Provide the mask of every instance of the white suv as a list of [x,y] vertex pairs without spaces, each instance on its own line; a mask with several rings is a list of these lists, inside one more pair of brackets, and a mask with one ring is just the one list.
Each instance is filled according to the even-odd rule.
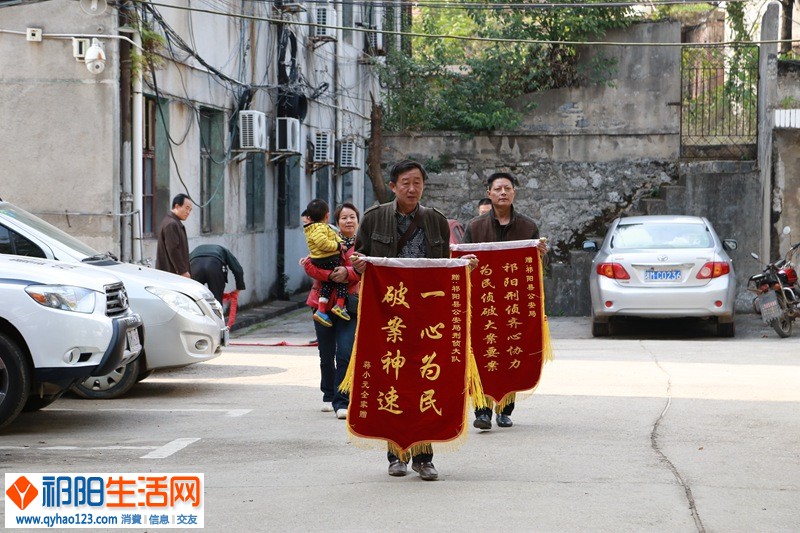
[[103,374],[134,361],[140,353],[143,334],[141,318],[130,310],[124,285],[112,273],[100,272],[95,268],[28,257],[0,255],[0,378],[0,428],[9,423],[23,410],[34,411],[53,403],[69,386],[94,374]]
[[114,398],[123,395],[137,382],[147,377],[156,369],[175,368],[212,359],[220,355],[223,347],[228,344],[228,329],[224,320],[221,306],[206,287],[191,279],[154,269],[116,261],[110,254],[100,253],[47,222],[7,202],[0,201],[0,253],[40,257],[72,263],[93,265],[107,270],[123,281],[130,297],[131,308],[142,316],[147,333],[142,356],[126,366],[121,366],[102,376],[91,377],[73,387],[73,391],[85,398]]

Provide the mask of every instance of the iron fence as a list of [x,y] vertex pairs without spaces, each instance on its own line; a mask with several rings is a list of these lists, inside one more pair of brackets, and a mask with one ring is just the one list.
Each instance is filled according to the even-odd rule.
[[758,86],[758,48],[754,45],[716,47],[688,45],[682,48],[681,143],[681,157],[686,158],[752,160],[756,158],[758,122],[757,90]]

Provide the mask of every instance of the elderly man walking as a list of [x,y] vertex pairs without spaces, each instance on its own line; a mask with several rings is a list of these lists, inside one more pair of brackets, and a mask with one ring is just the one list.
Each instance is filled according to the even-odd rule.
[[[420,202],[427,177],[424,167],[416,161],[404,160],[394,165],[390,173],[390,187],[395,195],[395,200],[372,208],[365,212],[356,239],[356,253],[367,256],[397,258],[450,258],[449,246],[450,232],[447,218],[440,211],[422,206]],[[424,481],[438,480],[438,473],[432,462],[433,453],[425,453],[412,456],[412,467]],[[387,455],[389,462],[388,473],[392,476],[404,476],[407,472],[407,463],[389,451]],[[364,272],[366,262],[354,256],[350,259],[357,272]]]

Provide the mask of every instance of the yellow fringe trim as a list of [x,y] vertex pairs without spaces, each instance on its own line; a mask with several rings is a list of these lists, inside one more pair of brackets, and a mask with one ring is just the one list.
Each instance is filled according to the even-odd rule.
[[[464,270],[467,277],[467,295],[468,309],[467,316],[470,320],[466,320],[467,328],[466,335],[467,343],[465,352],[466,362],[466,378],[464,415],[458,435],[449,441],[436,442],[437,451],[454,451],[464,444],[468,436],[467,429],[470,425],[471,413],[466,399],[470,400],[474,408],[481,408],[490,406],[492,401],[484,396],[478,368],[471,346],[471,282],[469,266]],[[429,442],[418,443],[414,444],[404,451],[395,443],[384,439],[359,436],[353,433],[348,422],[348,441],[360,448],[371,449],[380,448],[384,442],[389,451],[406,462],[410,461],[412,456],[424,453],[433,453],[433,444]],[[351,393],[354,381],[355,369],[355,358],[351,356],[356,350],[358,343],[358,329],[357,327],[350,360],[346,374],[339,388],[342,393]],[[359,298],[359,316],[360,312],[361,298]]]
[[[356,327],[356,332],[350,356],[347,370],[342,382],[340,384],[339,391],[343,393],[349,393],[352,389],[355,371],[355,361],[352,355],[356,352],[356,347],[358,343],[358,327]],[[364,284],[359,284],[359,304],[356,319],[361,316],[361,292]]]
[[345,376],[340,384],[339,389],[340,392],[347,394],[352,390],[354,380],[355,368],[355,360],[352,355],[355,351],[356,342],[354,341],[353,349]]
[[471,298],[472,287],[471,278],[471,271],[469,267],[465,267],[465,273],[467,277],[467,293],[466,300],[468,303],[466,327],[466,335],[467,343],[466,352],[467,362],[466,366],[467,373],[466,377],[467,381],[467,390],[473,406],[475,409],[487,407],[487,400],[484,395],[480,378],[479,369],[472,349],[471,340],[472,313]]
[[541,298],[543,314],[542,321],[542,329],[543,363],[551,362],[554,360],[550,335],[548,318],[546,312],[546,305],[543,278],[543,262],[540,255],[539,267],[538,271],[539,285],[541,288]]

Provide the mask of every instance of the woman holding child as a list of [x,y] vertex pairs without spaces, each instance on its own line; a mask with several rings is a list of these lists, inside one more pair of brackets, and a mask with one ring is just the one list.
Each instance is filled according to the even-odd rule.
[[358,209],[351,203],[345,202],[333,212],[333,221],[338,228],[342,243],[342,253],[344,261],[333,269],[323,269],[307,259],[302,262],[307,274],[315,280],[306,304],[312,308],[316,317],[321,308],[330,325],[316,318],[314,320],[320,358],[321,382],[320,388],[323,394],[323,412],[334,411],[339,419],[346,419],[349,397],[339,392],[338,388],[344,377],[350,360],[355,334],[357,316],[344,313],[345,318],[331,311],[337,303],[337,297],[330,297],[321,307],[320,300],[323,283],[347,284],[347,295],[358,296],[360,277],[351,266],[349,259],[354,250],[354,244],[360,217]]

